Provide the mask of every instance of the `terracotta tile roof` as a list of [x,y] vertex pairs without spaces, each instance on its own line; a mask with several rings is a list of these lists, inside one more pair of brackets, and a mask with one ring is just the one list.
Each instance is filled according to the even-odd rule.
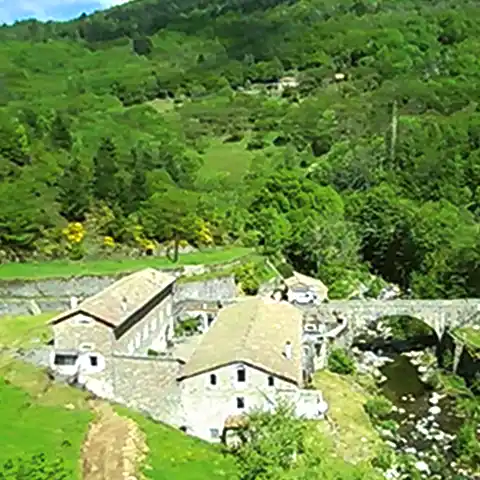
[[321,280],[308,276],[302,274],[294,271],[292,276],[284,280],[284,282],[289,288],[293,288],[299,286],[307,286],[312,288],[316,290],[320,296],[325,297],[328,295],[328,288]]
[[[210,328],[204,335],[198,347],[184,367],[183,372],[180,378],[186,378],[232,363],[241,362],[254,366],[267,372],[299,385],[302,381],[301,339],[302,335],[302,312],[293,306],[285,302],[277,302],[270,299],[254,298],[223,308]],[[284,354],[284,349],[287,342],[291,342],[292,350],[292,359],[287,359]]]
[[89,315],[114,327],[121,325],[125,320],[159,293],[174,282],[176,278],[170,275],[152,268],[147,268],[122,278],[94,296],[88,298],[79,304],[75,309],[64,312],[52,320],[51,323],[57,323],[72,316],[76,313],[84,313]]

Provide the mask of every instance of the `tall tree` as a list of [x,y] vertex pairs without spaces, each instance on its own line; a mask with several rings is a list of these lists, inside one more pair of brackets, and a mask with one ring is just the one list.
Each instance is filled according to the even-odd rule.
[[89,170],[83,164],[79,158],[74,157],[64,171],[59,181],[58,188],[59,186],[58,198],[60,205],[62,215],[71,221],[76,220],[82,220],[89,207],[91,200],[91,178]]
[[57,113],[52,123],[50,134],[51,140],[55,147],[63,149],[70,152],[73,145],[73,138],[68,125],[67,121],[64,116],[57,112]]
[[11,163],[9,168],[13,169],[24,166],[30,162],[30,142],[25,127],[16,119],[11,119],[2,115],[0,118],[0,157]]
[[170,188],[160,192],[156,193],[149,198],[143,205],[141,211],[141,217],[147,233],[152,237],[173,242],[174,250],[172,261],[176,262],[178,258],[180,241],[185,240],[189,240],[195,235],[196,223],[196,196],[190,192],[181,190],[174,188]]
[[116,146],[110,137],[103,138],[96,154],[93,160],[94,167],[93,178],[93,190],[96,199],[105,201],[111,204],[116,203],[118,193],[116,176],[118,172],[118,156]]
[[151,156],[149,152],[134,150],[132,150],[133,168],[133,173],[132,173],[130,190],[131,198],[131,205],[132,211],[136,210],[139,207],[140,203],[146,200],[148,196],[147,177],[147,173],[148,169],[151,164]]
[[148,55],[152,52],[153,48],[153,44],[150,38],[146,36],[142,36],[135,38],[133,41],[133,48],[134,52],[138,55],[144,55],[144,56]]

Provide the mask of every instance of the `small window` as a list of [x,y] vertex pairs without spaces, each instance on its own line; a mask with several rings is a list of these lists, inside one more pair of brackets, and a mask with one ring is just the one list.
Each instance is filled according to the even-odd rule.
[[90,343],[83,343],[79,345],[79,350],[84,352],[86,351],[90,351],[94,349],[94,345]]
[[98,366],[98,357],[96,356],[91,355],[90,358],[90,362],[91,366],[96,367]]
[[75,324],[80,325],[87,325],[92,323],[92,319],[91,318],[84,315],[81,315],[75,318]]
[[237,381],[240,382],[245,382],[246,380],[246,373],[245,368],[242,367],[237,370]]
[[210,437],[213,439],[218,439],[220,435],[219,430],[220,429],[213,428],[211,429],[210,430]]
[[210,377],[210,385],[216,385],[217,383],[217,376],[215,374],[211,374]]
[[78,358],[78,356],[76,355],[68,355],[56,354],[55,356],[54,363],[55,365],[66,366],[73,366],[75,365]]
[[243,397],[237,397],[236,399],[237,409],[244,409],[245,407],[245,401]]
[[272,376],[268,376],[268,386],[272,387],[273,385],[274,387],[274,377]]

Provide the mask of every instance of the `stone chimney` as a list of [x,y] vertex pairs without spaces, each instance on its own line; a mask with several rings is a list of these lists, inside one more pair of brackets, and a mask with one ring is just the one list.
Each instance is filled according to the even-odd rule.
[[290,360],[292,357],[292,345],[290,341],[288,341],[285,343],[284,350],[284,356],[288,359]]
[[78,304],[78,298],[76,296],[72,296],[70,299],[70,307],[72,310],[77,308]]

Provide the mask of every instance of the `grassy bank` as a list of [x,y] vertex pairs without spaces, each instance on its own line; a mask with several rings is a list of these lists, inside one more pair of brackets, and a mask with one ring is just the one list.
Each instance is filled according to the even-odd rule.
[[480,349],[480,330],[476,329],[472,327],[463,327],[463,328],[456,330],[454,333],[455,336],[468,345],[472,346],[476,349]]
[[[94,418],[87,401],[87,394],[74,388],[53,383],[42,371],[27,364],[5,356],[0,356],[0,403],[2,407],[0,418],[0,430],[2,434],[2,449],[0,449],[0,466],[9,459],[26,458],[42,453],[50,460],[62,458],[67,468],[73,473],[67,477],[71,480],[81,480],[81,449],[89,424]],[[149,451],[145,466],[145,478],[157,480],[205,480],[236,480],[236,467],[233,457],[226,456],[216,447],[186,435],[177,430],[162,424],[154,422],[141,415],[121,407],[116,407],[117,412],[134,420],[146,435]]]
[[0,451],[0,466],[10,459],[28,459],[34,455],[43,453],[50,462],[58,458],[63,459],[65,466],[70,473],[68,477],[73,480],[81,478],[80,465],[80,450],[92,416],[88,408],[83,393],[74,389],[53,384],[41,371],[22,363],[4,357],[0,359],[0,403],[2,407],[0,418],[0,430],[2,434],[2,447]]
[[144,473],[149,478],[157,480],[169,480],[173,479],[184,480],[233,480],[237,479],[236,465],[233,457],[222,453],[218,446],[209,444],[198,439],[188,436],[177,430],[166,425],[154,422],[139,414],[133,413],[125,408],[117,407],[116,411],[120,414],[132,418],[146,435],[149,452],[145,464]]
[[177,262],[173,264],[167,257],[144,257],[136,259],[109,259],[85,261],[55,261],[40,263],[12,263],[0,265],[0,280],[23,280],[45,278],[62,278],[89,275],[109,275],[128,272],[150,267],[162,269],[174,268],[189,265],[214,265],[237,260],[251,253],[250,249],[242,247],[230,247],[232,248],[207,250],[200,252],[181,254]]
[[319,422],[317,426],[324,437],[332,440],[332,449],[336,455],[348,461],[355,461],[370,460],[376,456],[382,445],[382,441],[372,425],[368,416],[364,409],[365,404],[369,397],[367,393],[357,384],[353,378],[337,374],[324,370],[315,373],[314,380],[314,387],[321,391],[329,406],[328,416],[329,422]]
[[42,343],[46,343],[51,337],[52,332],[48,322],[56,314],[51,312],[47,312],[34,316],[30,315],[20,316],[6,316],[0,317],[0,347],[21,348],[27,348],[35,344]]

